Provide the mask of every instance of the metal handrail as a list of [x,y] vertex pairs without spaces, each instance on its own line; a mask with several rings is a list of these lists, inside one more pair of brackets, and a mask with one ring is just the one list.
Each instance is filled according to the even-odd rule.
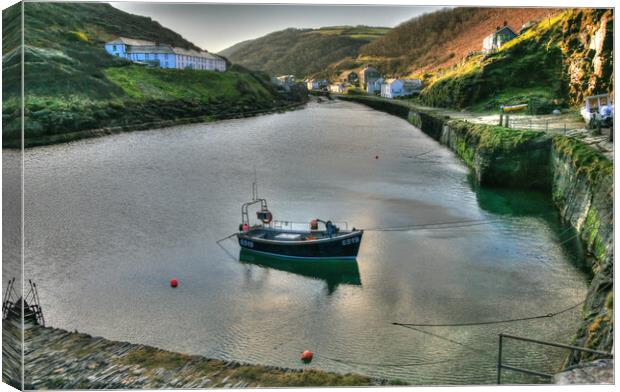
[[505,338],[554,347],[576,351],[599,355],[603,357],[612,358],[614,357],[613,353],[590,349],[582,347],[574,346],[560,343],[550,342],[500,333],[499,336],[498,357],[497,368],[497,384],[501,384],[501,373],[502,369],[510,370],[542,377],[553,378],[553,374],[551,374],[504,364],[502,362],[503,339]]
[[[281,228],[288,226],[291,228],[288,230],[293,230],[293,225],[302,225],[309,226],[310,222],[293,221],[289,221],[273,220],[270,224],[271,227],[283,229]],[[347,229],[348,231],[348,222],[344,221],[339,222],[335,221],[337,222],[333,222],[336,226],[340,226],[344,225],[346,231]]]

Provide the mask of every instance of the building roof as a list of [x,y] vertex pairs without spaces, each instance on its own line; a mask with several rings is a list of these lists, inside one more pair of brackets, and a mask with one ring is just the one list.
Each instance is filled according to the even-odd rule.
[[172,51],[176,54],[190,56],[200,57],[215,60],[224,60],[220,57],[212,54],[206,51],[198,51],[189,49],[174,47],[172,47]]
[[498,29],[489,35],[488,37],[496,35],[503,31],[507,30],[511,32],[515,35],[518,35],[510,26],[506,25]]
[[143,46],[152,46],[156,45],[156,43],[151,41],[146,40],[134,39],[123,37],[117,37],[117,38],[113,40],[106,43],[107,44],[122,44],[136,46],[142,45]]
[[126,49],[127,53],[173,53],[172,47],[165,45],[156,45],[132,45]]
[[198,57],[216,60],[224,60],[220,57],[212,54],[206,51],[198,51],[191,49],[180,48],[172,46],[168,44],[160,44],[150,41],[120,37],[105,44],[124,44],[128,46],[127,51],[129,53],[166,53]]

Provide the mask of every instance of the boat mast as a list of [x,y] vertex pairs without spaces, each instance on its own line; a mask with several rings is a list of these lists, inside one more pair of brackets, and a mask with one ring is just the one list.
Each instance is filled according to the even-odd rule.
[[254,168],[254,181],[252,184],[252,200],[249,202],[243,204],[241,210],[241,218],[242,224],[250,224],[249,220],[248,209],[249,206],[257,203],[261,204],[260,212],[269,212],[267,205],[266,199],[259,198],[258,194],[258,190],[256,168]]
[[258,199],[258,194],[257,175],[256,169],[254,166],[254,181],[252,184],[252,201],[257,201]]

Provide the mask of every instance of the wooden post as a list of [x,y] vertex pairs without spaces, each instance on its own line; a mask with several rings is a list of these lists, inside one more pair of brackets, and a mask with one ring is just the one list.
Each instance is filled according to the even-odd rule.
[[510,127],[509,122],[509,115],[508,112],[505,116],[505,127],[508,128]]
[[564,128],[563,133],[565,136],[567,132],[567,127],[565,122],[564,124]]
[[547,120],[545,124],[545,131],[548,132],[549,128],[549,120]]
[[601,121],[599,120],[595,120],[595,128],[592,133],[595,136],[600,136],[602,132],[601,131]]
[[502,340],[503,336],[501,332],[499,335],[498,353],[497,372],[497,385],[501,384],[501,379],[502,359]]
[[500,108],[499,121],[499,126],[503,126],[503,112]]

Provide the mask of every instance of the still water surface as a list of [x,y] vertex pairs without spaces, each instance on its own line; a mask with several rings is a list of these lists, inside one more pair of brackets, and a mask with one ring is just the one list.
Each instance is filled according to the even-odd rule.
[[[527,317],[562,310],[579,302],[585,297],[587,277],[579,270],[580,252],[570,239],[573,233],[562,226],[548,199],[537,193],[473,189],[466,168],[452,153],[403,120],[350,102],[311,103],[303,110],[260,117],[131,133],[27,150],[25,157],[25,276],[37,282],[48,325],[113,339],[142,343],[171,350],[254,363],[299,367],[298,353],[308,348],[317,353],[311,367],[405,380],[417,384],[477,384],[494,382],[498,332],[503,332],[566,343],[578,327],[579,307],[549,319],[483,326],[403,328],[391,322],[460,323]],[[239,247],[231,239],[218,248],[215,241],[237,230],[241,204],[249,199],[255,168],[261,196],[266,197],[276,219],[306,221],[315,217],[340,221],[362,228],[470,220],[493,220],[484,225],[448,229],[365,233],[356,266],[342,268],[297,268],[289,263],[272,264],[263,260],[239,259]],[[562,352],[512,344],[505,356],[511,363],[548,371],[559,364]],[[181,286],[172,290],[167,283],[177,277]],[[508,380],[536,382],[507,375]]]

